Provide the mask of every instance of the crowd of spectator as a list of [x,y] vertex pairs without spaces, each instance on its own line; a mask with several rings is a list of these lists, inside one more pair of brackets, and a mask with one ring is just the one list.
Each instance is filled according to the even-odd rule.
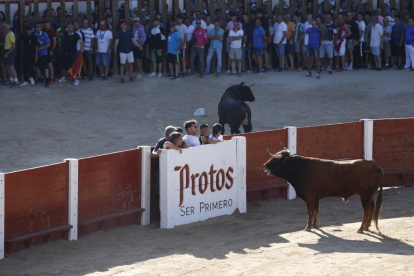
[[[142,16],[138,17],[137,9],[130,10],[128,21],[125,17],[125,5],[116,11],[117,30],[113,30],[113,10],[105,9],[105,19],[98,22],[97,7],[88,21],[85,13],[79,13],[76,21],[73,14],[67,12],[64,19],[65,26],[60,26],[60,8],[52,10],[49,18],[46,11],[39,15],[40,22],[34,22],[31,9],[25,19],[25,33],[18,34],[18,18],[14,18],[13,25],[4,22],[4,15],[0,14],[0,82],[13,88],[28,85],[42,84],[46,87],[55,83],[55,76],[60,84],[67,80],[68,71],[74,66],[79,56],[83,56],[82,74],[72,80],[74,85],[79,85],[81,78],[90,81],[100,79],[104,81],[115,74],[119,74],[121,83],[141,78],[145,75],[151,77],[163,77],[163,69],[168,69],[166,77],[175,80],[197,73],[201,77],[213,73],[217,76],[223,75],[222,68],[226,69],[226,74],[239,76],[249,72],[260,75],[273,70],[278,72],[307,70],[307,77],[312,77],[312,70],[316,69],[316,78],[321,78],[321,72],[346,71],[360,69],[384,70],[394,68],[414,71],[414,28],[408,5],[403,19],[400,15],[400,9],[396,7],[395,1],[391,0],[389,6],[378,7],[374,14],[369,11],[365,2],[360,13],[355,2],[348,11],[345,2],[341,1],[339,11],[332,1],[323,2],[317,7],[318,15],[314,19],[312,2],[308,2],[306,18],[302,18],[303,8],[297,1],[295,11],[287,7],[280,9],[277,3],[270,14],[265,0],[261,9],[257,9],[254,1],[250,2],[249,12],[244,12],[243,1],[238,1],[236,9],[229,2],[224,23],[221,11],[221,1],[214,1],[214,14],[210,14],[210,9],[204,1],[199,11],[193,4],[188,11],[184,10],[174,17],[169,12],[164,24],[159,13],[152,19],[149,15],[148,2],[144,2]],[[16,69],[20,48],[22,59],[24,80],[19,81]],[[118,60],[119,67],[113,72],[114,57]],[[163,68],[163,57],[167,58],[168,68]],[[124,77],[126,67],[130,78]],[[225,53],[227,64],[223,63]]]
[[[198,122],[194,119],[187,121],[183,125],[186,132],[185,136],[181,127],[168,126],[165,128],[164,137],[160,138],[157,142],[151,154],[151,158],[156,158],[162,153],[161,149],[174,149],[182,153],[182,149],[191,147],[195,147],[208,144],[216,144],[222,142],[221,134],[222,130],[222,125],[218,123],[214,124],[212,128],[212,132],[211,136],[208,124],[202,124],[198,127]],[[197,136],[198,131],[200,135]]]

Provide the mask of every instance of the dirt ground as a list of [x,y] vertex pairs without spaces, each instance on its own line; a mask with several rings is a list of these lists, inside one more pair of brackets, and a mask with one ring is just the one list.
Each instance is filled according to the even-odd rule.
[[[70,157],[78,158],[133,148],[140,145],[152,145],[161,136],[166,125],[182,125],[199,106],[205,108],[208,115],[197,120],[211,124],[218,122],[217,107],[221,95],[228,86],[242,82],[257,83],[253,90],[257,100],[250,104],[254,131],[282,128],[289,125],[306,126],[355,121],[366,118],[413,117],[413,73],[402,71],[375,72],[371,71],[353,71],[331,75],[323,74],[320,80],[304,78],[304,72],[268,73],[262,76],[222,77],[207,76],[203,79],[192,77],[173,82],[164,78],[145,78],[134,83],[118,84],[118,77],[108,81],[82,81],[78,88],[65,83],[53,85],[48,89],[38,86],[18,89],[0,88],[0,171],[6,172],[54,163]],[[165,230],[149,226],[131,226],[88,235],[75,242],[61,241],[49,243],[14,253],[0,261],[0,275],[221,275],[414,275],[414,213],[411,202],[414,195],[414,187],[388,189],[384,190],[384,202],[380,224],[382,235],[375,231],[357,234],[362,218],[362,208],[358,197],[352,197],[347,206],[338,198],[322,199],[319,231],[303,232],[307,219],[305,203],[299,199],[291,201],[276,199],[248,204],[248,213],[222,217]]]
[[414,196],[414,187],[385,189],[384,194],[384,203],[379,224],[382,236],[372,227],[372,232],[357,234],[363,213],[359,198],[354,196],[346,206],[339,198],[322,199],[320,218],[321,230],[303,231],[307,220],[305,203],[299,199],[291,201],[276,199],[248,204],[247,213],[215,218],[202,222],[181,226],[168,230],[147,226],[131,226],[90,234],[75,242],[59,241],[41,245],[11,254],[0,262],[0,275],[161,275],[337,275],[414,275],[414,210],[411,203]]
[[199,122],[218,123],[217,106],[226,87],[243,82],[256,83],[252,90],[256,97],[256,101],[251,103],[253,131],[257,131],[281,128],[285,126],[309,126],[356,121],[366,118],[413,117],[414,90],[413,85],[414,74],[412,72],[391,70],[381,72],[366,70],[322,75],[320,80],[306,78],[304,73],[294,72],[278,73],[272,72],[259,76],[251,74],[243,77],[223,77],[207,76],[202,79],[198,77],[188,77],[174,82],[165,78],[152,78],[146,77],[133,83],[119,84],[119,76],[105,82],[98,80],[91,82],[83,80],[77,88],[67,82],[61,84],[57,83],[46,89],[41,86],[30,86],[16,89],[0,86],[0,172],[7,172],[60,162],[66,158],[77,158],[97,155],[134,148],[141,145],[153,145],[163,134],[164,128],[168,125],[182,125],[184,121],[193,118],[193,112],[200,107],[206,108],[206,117],[198,117]]

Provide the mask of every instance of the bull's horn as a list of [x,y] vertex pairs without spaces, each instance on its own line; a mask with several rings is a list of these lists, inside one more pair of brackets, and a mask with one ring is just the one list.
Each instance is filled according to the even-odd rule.
[[268,150],[270,149],[267,149],[267,153],[273,158],[278,159],[282,158],[282,155],[278,154],[273,154]]
[[281,147],[285,150],[289,152],[291,151],[287,148],[281,143],[280,142]]
[[252,87],[257,83],[255,83],[251,85],[244,83],[243,85],[250,88],[251,87]]

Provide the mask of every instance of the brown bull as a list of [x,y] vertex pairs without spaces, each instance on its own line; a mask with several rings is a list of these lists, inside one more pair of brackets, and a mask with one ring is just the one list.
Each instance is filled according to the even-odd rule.
[[[318,216],[320,199],[326,197],[342,197],[346,203],[351,196],[358,194],[360,196],[364,212],[363,220],[360,228],[357,232],[361,233],[369,229],[372,220],[374,217],[376,227],[379,231],[378,225],[382,204],[382,192],[383,172],[381,168],[376,162],[359,159],[346,161],[336,161],[292,155],[282,144],[281,146],[285,149],[275,154],[271,154],[268,149],[269,154],[272,158],[264,164],[264,170],[268,175],[273,174],[278,177],[286,179],[292,185],[295,190],[297,195],[305,201],[307,205],[309,218],[307,226],[305,230],[310,231],[310,228],[319,228]],[[380,192],[375,205],[374,203],[375,193],[380,186]]]

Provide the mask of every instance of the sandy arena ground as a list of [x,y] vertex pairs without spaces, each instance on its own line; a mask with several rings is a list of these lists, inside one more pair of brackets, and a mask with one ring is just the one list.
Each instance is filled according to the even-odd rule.
[[[59,162],[68,157],[78,158],[133,148],[139,145],[152,145],[161,136],[166,125],[182,125],[198,107],[205,107],[207,116],[197,120],[211,124],[218,122],[217,105],[226,87],[242,82],[257,83],[253,90],[257,101],[251,104],[254,131],[281,128],[288,125],[305,126],[355,121],[366,118],[414,117],[413,73],[404,71],[376,72],[372,71],[323,74],[320,80],[304,78],[304,72],[268,73],[262,76],[222,77],[207,76],[203,79],[192,77],[173,82],[164,78],[145,78],[134,83],[118,84],[119,77],[108,81],[82,81],[78,88],[67,83],[54,85],[47,89],[40,86],[11,89],[0,86],[0,171],[6,172]],[[0,261],[0,275],[223,275],[414,275],[414,210],[411,203],[414,196],[414,187],[388,189],[384,191],[384,202],[380,226],[383,236],[374,231],[363,234],[356,234],[362,219],[362,208],[358,197],[352,197],[347,206],[338,198],[321,200],[320,229],[311,233],[302,231],[307,221],[306,206],[302,200],[272,200],[250,203],[247,214],[236,214],[178,227],[172,230],[162,230],[148,226],[131,226],[88,235],[75,242],[59,241],[17,252]]]

